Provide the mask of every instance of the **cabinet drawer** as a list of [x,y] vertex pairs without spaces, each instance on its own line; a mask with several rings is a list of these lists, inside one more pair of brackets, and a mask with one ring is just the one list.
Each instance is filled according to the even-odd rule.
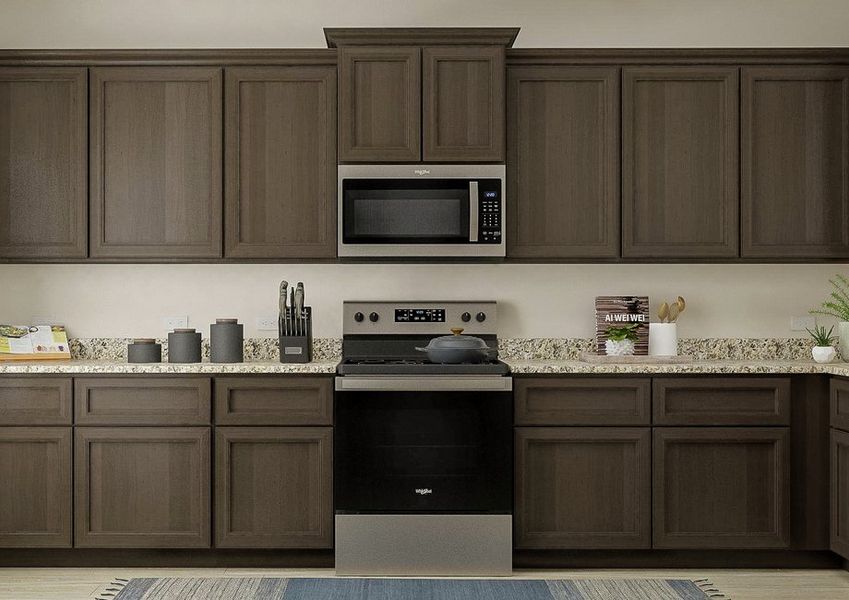
[[830,381],[830,422],[831,426],[849,431],[849,381],[835,378]]
[[79,425],[204,425],[210,423],[211,385],[209,378],[162,378],[140,377],[117,377],[113,378],[75,378],[74,386],[76,399],[75,406],[75,422]]
[[790,425],[790,379],[765,377],[761,378],[674,378],[653,380],[653,407],[654,425]]
[[217,425],[332,425],[332,379],[325,377],[276,377],[270,378],[235,377],[231,378],[215,378],[215,420]]
[[0,378],[0,425],[71,425],[72,385],[70,378],[13,378]]
[[651,380],[647,378],[543,378],[518,379],[514,380],[515,418],[517,425],[648,425],[650,421]]

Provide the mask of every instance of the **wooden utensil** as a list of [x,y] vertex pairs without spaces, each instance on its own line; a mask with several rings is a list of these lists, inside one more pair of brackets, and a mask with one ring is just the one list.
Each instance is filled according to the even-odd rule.
[[683,297],[678,295],[677,300],[677,304],[679,311],[679,316],[686,308],[686,303]]
[[663,302],[660,306],[658,312],[658,317],[660,318],[660,322],[663,323],[669,314],[669,306],[667,302]]
[[672,303],[669,307],[668,312],[669,316],[668,323],[674,323],[680,314],[679,307],[677,303]]

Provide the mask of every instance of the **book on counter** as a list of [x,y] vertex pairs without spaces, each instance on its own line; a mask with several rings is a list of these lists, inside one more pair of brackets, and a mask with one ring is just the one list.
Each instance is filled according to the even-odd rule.
[[56,325],[39,325],[35,326],[5,325],[0,324],[0,361],[7,360],[47,360],[52,359],[67,360],[71,359],[67,333],[64,326]]
[[596,325],[596,351],[598,355],[606,355],[621,356],[634,355],[639,356],[648,354],[649,318],[649,298],[645,296],[598,296],[595,301]]

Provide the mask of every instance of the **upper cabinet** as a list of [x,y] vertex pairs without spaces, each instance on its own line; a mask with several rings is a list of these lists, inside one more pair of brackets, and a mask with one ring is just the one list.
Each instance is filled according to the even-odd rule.
[[847,258],[849,252],[849,67],[774,66],[743,68],[742,73],[742,120],[741,137],[742,159],[742,256],[747,257],[782,258]]
[[233,258],[333,258],[336,254],[336,70],[331,66],[234,67],[226,70],[225,159],[226,182],[225,199],[226,256]]
[[630,258],[729,258],[738,256],[738,69],[731,67],[678,66],[674,67],[637,67],[623,69],[623,141],[622,150],[623,172],[623,256]]
[[87,178],[86,174],[87,122],[87,68],[7,67],[0,69],[0,258],[19,259],[48,259],[85,258],[87,250]]
[[526,259],[614,258],[619,255],[620,221],[620,126],[619,68],[553,66],[513,66],[508,70],[507,251],[508,257]]
[[215,258],[221,256],[222,204],[221,192],[222,174],[221,145],[222,77],[220,67],[105,67],[91,69],[90,159],[91,205],[90,251],[93,258]]

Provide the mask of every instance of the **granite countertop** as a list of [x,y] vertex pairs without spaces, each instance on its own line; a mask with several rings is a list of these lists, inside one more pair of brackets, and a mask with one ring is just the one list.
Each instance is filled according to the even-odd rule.
[[[849,363],[818,364],[811,361],[797,360],[698,360],[690,362],[654,364],[627,363],[590,363],[577,360],[527,360],[505,359],[514,374],[632,374],[636,375],[655,374],[825,374],[849,377]],[[129,364],[125,361],[109,360],[88,360],[21,362],[0,362],[0,374],[236,374],[335,374],[338,359],[299,364],[284,364],[274,361],[251,361],[228,364],[204,362],[193,364],[174,364],[166,363],[144,364]]]

